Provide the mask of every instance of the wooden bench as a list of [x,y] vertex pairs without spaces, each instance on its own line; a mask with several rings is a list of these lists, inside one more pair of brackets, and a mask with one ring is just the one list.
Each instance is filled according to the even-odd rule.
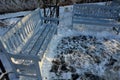
[[19,21],[9,30],[3,35],[0,38],[0,49],[1,53],[5,54],[12,67],[13,72],[15,73],[16,77],[23,76],[25,76],[35,78],[38,80],[42,80],[39,66],[39,60],[40,62],[42,58],[44,53],[47,48],[49,43],[51,40],[53,36],[56,32],[57,28],[57,25],[52,23],[43,24],[43,19],[44,19],[41,15],[40,9],[38,9],[27,15]]
[[118,28],[120,27],[120,23],[117,21],[120,19],[119,12],[120,12],[119,7],[115,6],[107,6],[103,5],[91,4],[74,4],[73,7],[72,22],[72,24],[85,24],[96,25],[109,26]]

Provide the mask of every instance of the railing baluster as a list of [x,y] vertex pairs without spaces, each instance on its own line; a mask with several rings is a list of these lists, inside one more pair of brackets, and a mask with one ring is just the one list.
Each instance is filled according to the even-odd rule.
[[9,39],[11,44],[12,50],[15,50],[16,48],[12,35]]
[[15,43],[16,41],[16,47],[18,47],[20,43],[19,44],[18,35],[17,37],[16,33],[14,33]]
[[16,35],[16,39],[18,40],[18,46],[22,43],[18,30],[15,35]]
[[23,35],[21,34],[21,30],[18,30],[18,35],[20,36],[20,40],[22,44],[24,41]]
[[4,42],[5,44],[3,45],[6,45],[7,49],[7,51],[11,52],[12,51],[10,46],[8,40],[5,40]]
[[11,42],[10,38],[8,38],[8,43],[10,47],[10,51],[13,52],[13,48],[14,50],[13,45]]
[[30,29],[30,25],[29,20],[27,25],[29,33],[31,33]]
[[28,35],[29,33],[29,31],[27,23],[25,25],[27,32]]
[[16,42],[14,34],[11,36],[12,44],[14,45],[14,49],[18,48],[17,47],[17,42]]
[[29,19],[29,25],[28,23],[29,27],[29,31],[31,32],[32,31],[31,27],[31,23]]
[[27,28],[25,26],[24,29],[27,36],[26,37],[28,36]]
[[21,29],[24,40],[26,39],[26,37],[25,32],[23,26],[22,29]]
[[26,30],[24,26],[23,28],[25,36],[26,38],[28,36]]
[[27,39],[24,37],[24,33],[22,32],[24,32],[22,28],[21,28],[20,32],[23,40],[24,41]]

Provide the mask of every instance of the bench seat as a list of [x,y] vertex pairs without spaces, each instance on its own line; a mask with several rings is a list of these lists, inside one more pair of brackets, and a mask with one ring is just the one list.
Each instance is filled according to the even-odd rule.
[[46,49],[46,46],[48,46],[48,44],[52,37],[55,33],[56,29],[56,26],[51,24],[45,24],[39,27],[41,28],[37,31],[39,32],[36,32],[30,40],[30,42],[29,40],[27,44],[29,44],[25,46],[21,52],[22,54],[26,54],[39,56],[40,60],[41,59],[43,54]]
[[80,24],[85,24],[96,25],[100,25],[108,27],[111,27],[109,26],[113,27],[116,26],[114,27],[119,27],[120,26],[120,22],[117,21],[112,19],[105,19],[93,18],[89,17],[91,18],[87,17],[88,18],[83,17],[79,17],[79,19],[77,16],[75,19],[74,17],[73,23]]

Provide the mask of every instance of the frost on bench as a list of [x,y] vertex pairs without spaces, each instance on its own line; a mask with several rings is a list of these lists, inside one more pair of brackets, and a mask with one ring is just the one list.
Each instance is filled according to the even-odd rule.
[[119,13],[120,11],[118,6],[107,6],[103,5],[91,4],[74,4],[73,9],[72,20],[72,24],[85,24],[96,25],[100,25],[108,27],[110,26],[111,27],[117,27],[117,29],[120,25],[120,23],[118,21],[120,18]]
[[20,52],[22,48],[27,42],[35,32],[37,28],[36,27],[38,26],[36,26],[38,23],[40,19],[40,16],[32,13],[30,14],[29,14],[19,21],[18,20],[18,24],[17,22],[13,28],[12,28],[1,37],[1,40],[4,46],[8,53],[19,53]]
[[37,9],[31,13],[27,15],[15,24],[10,30],[0,37],[0,48],[2,53],[6,55],[9,61],[10,62],[13,69],[13,71],[16,75],[17,77],[22,76],[26,76],[31,77],[36,79],[41,80],[41,75],[39,65],[39,61],[41,60],[44,53],[47,48],[48,45],[50,41],[55,33],[57,29],[57,25],[56,24],[52,24],[48,23],[49,24],[43,24],[43,19],[44,19],[41,15],[40,9]]
[[103,18],[108,19],[106,18],[111,19],[117,19],[119,15],[118,14],[119,10],[120,9],[115,6],[106,6],[102,5],[88,4],[75,4],[73,9],[73,13],[75,14],[72,14],[77,16],[77,14],[79,18],[79,16],[86,17],[91,17],[98,18],[102,18],[105,19]]

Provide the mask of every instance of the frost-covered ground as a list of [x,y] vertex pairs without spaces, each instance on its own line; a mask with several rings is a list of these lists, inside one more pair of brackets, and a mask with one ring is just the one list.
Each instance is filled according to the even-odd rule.
[[[92,36],[88,34],[86,35],[82,34],[79,36],[71,36],[62,38],[62,39],[59,43],[56,50],[55,49],[55,53],[57,53],[57,56],[53,57],[55,58],[52,62],[52,66],[50,70],[51,73],[53,73],[51,76],[54,74],[55,75],[58,77],[61,77],[62,80],[62,76],[61,76],[63,73],[67,75],[69,75],[68,79],[76,80],[77,78],[78,76],[78,80],[80,79],[83,80],[87,80],[85,79],[92,80],[96,80],[98,77],[98,80],[106,80],[106,76],[108,79],[108,75],[109,73],[114,80],[118,80],[120,77],[117,75],[120,75],[119,69],[120,71],[120,63],[119,65],[120,58],[119,60],[120,54],[120,45],[119,40],[112,38],[102,37],[104,38],[97,38],[97,36]],[[116,76],[112,76],[115,72]],[[67,79],[67,77],[66,75],[64,79]],[[89,78],[93,78],[92,79],[88,79]],[[76,79],[75,78],[76,76]]]
[[120,78],[120,52],[120,36],[115,34],[112,30],[112,28],[107,28],[103,26],[89,25],[74,25],[74,29],[73,30],[69,29],[71,28],[71,15],[72,15],[71,11],[72,7],[70,6],[69,5],[67,10],[67,8],[63,9],[61,9],[61,13],[60,18],[61,19],[58,31],[58,35],[54,36],[54,37],[50,44],[48,49],[45,54],[42,62],[41,71],[43,78],[43,80],[119,80]]
[[[49,45],[49,47],[46,52],[42,60],[41,65],[42,63],[41,70],[43,80],[75,80],[76,77],[77,79],[78,80],[119,80],[120,78],[120,52],[119,54],[120,48],[120,37],[113,32],[111,28],[107,28],[103,26],[89,25],[74,25],[73,31],[72,29],[71,31],[72,23],[71,25],[72,15],[72,6],[66,6],[60,8],[60,23],[58,27],[58,34],[54,36],[54,37]],[[0,33],[4,32],[9,28],[0,28]],[[29,78],[21,78],[21,80],[32,80]],[[13,23],[18,20],[15,20],[11,19],[11,20]]]

